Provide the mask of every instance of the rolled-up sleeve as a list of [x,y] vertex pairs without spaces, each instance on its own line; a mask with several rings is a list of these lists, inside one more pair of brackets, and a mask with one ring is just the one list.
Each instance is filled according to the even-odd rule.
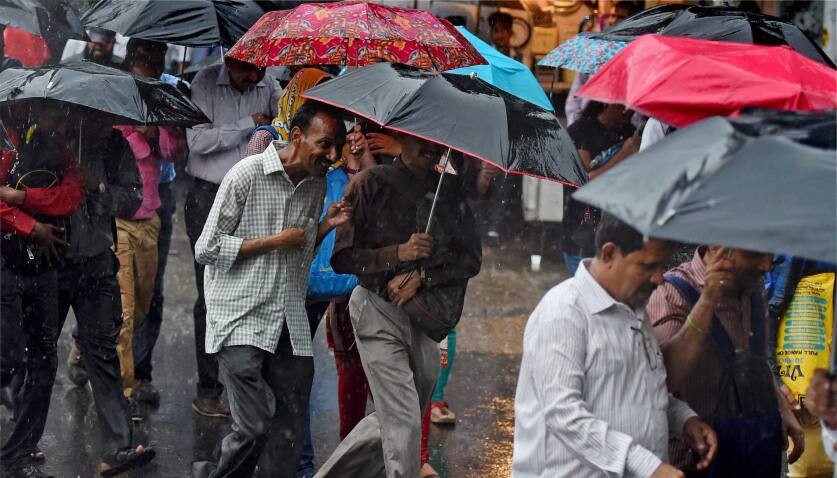
[[667,412],[669,427],[669,433],[674,436],[682,437],[686,421],[693,417],[698,416],[686,403],[669,394],[669,404]]
[[524,350],[524,360],[531,364],[531,378],[539,403],[543,404],[547,432],[553,435],[579,459],[608,474],[621,475],[628,473],[634,476],[649,477],[662,462],[651,451],[634,442],[631,436],[612,429],[608,423],[594,416],[583,397],[584,382],[586,371],[586,348],[588,341],[586,325],[572,318],[583,314],[564,307],[552,307],[541,312],[553,317],[540,317],[540,327],[527,333],[530,337]]
[[235,262],[244,239],[234,235],[238,227],[245,203],[249,184],[238,176],[233,169],[224,179],[220,187],[201,235],[195,246],[195,260],[201,264],[215,267],[217,271],[225,272],[229,271]]

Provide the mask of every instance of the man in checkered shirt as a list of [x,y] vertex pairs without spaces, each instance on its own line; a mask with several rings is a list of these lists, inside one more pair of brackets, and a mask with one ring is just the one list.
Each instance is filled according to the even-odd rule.
[[248,157],[236,164],[223,179],[202,234],[195,247],[196,260],[205,266],[205,287],[207,311],[206,351],[218,355],[220,378],[227,391],[234,430],[223,439],[218,465],[203,462],[194,464],[194,476],[252,476],[257,463],[270,477],[294,477],[301,449],[310,391],[314,373],[310,332],[305,307],[308,273],[317,244],[331,229],[351,218],[351,208],[347,202],[332,204],[323,222],[319,223],[326,187],[324,177],[331,164],[337,160],[346,136],[346,130],[339,113],[328,107],[311,102],[301,108],[293,118],[289,143],[274,142],[261,154]]

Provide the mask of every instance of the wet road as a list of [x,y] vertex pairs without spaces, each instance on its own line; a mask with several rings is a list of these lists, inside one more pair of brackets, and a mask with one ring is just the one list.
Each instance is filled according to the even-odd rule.
[[[509,475],[512,449],[513,423],[513,401],[520,358],[522,333],[528,315],[544,292],[563,277],[563,267],[558,259],[545,258],[541,272],[535,273],[528,271],[530,245],[540,241],[521,241],[509,246],[486,251],[482,273],[471,282],[463,318],[459,327],[457,357],[445,397],[459,417],[454,428],[430,428],[431,463],[443,477],[470,478],[504,478]],[[228,421],[201,417],[193,413],[190,406],[195,390],[196,372],[191,308],[195,297],[192,258],[183,226],[182,205],[180,200],[166,280],[166,301],[164,322],[154,358],[154,382],[161,394],[161,404],[155,408],[143,408],[146,421],[135,427],[136,438],[151,444],[158,450],[157,460],[140,471],[122,475],[128,477],[187,477],[193,460],[212,459],[214,449],[228,429]],[[101,447],[96,414],[89,387],[75,388],[66,377],[66,359],[69,348],[69,330],[75,319],[69,317],[59,345],[59,367],[46,434],[40,445],[47,455],[46,470],[60,478],[96,476]],[[312,395],[312,424],[318,466],[338,444],[335,366],[325,343],[324,327],[319,328],[315,341],[315,378]],[[0,426],[7,434],[9,413],[0,406]]]

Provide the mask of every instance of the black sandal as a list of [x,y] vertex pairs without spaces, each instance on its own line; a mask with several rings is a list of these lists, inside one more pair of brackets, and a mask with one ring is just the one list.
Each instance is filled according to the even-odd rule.
[[155,450],[151,447],[144,447],[143,451],[139,452],[135,449],[122,449],[107,455],[103,460],[100,470],[101,476],[105,478],[116,476],[125,472],[145,465],[152,461],[156,455]]

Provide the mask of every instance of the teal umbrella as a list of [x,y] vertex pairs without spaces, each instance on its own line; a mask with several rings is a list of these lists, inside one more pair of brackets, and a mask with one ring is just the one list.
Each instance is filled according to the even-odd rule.
[[448,73],[463,75],[475,74],[479,78],[509,93],[549,111],[555,111],[553,106],[537,79],[525,65],[503,54],[462,27],[456,27],[463,36],[472,44],[488,63],[487,65],[477,65],[450,70]]

